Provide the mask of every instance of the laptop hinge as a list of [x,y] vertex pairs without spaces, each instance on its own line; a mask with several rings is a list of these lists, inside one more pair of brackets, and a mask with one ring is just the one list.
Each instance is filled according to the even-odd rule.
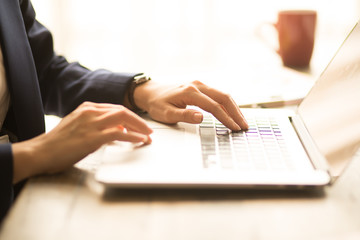
[[331,177],[331,175],[329,170],[329,166],[324,156],[321,154],[313,140],[306,128],[301,119],[298,115],[293,116],[289,117],[292,124],[297,134],[300,139],[302,144],[310,159],[315,169],[319,169],[328,172]]

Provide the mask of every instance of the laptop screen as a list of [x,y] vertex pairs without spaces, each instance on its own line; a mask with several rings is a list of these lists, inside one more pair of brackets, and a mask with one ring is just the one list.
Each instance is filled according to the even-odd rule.
[[338,176],[356,153],[360,146],[360,26],[359,22],[353,29],[312,89],[299,107],[298,112],[316,144],[329,163],[331,173]]

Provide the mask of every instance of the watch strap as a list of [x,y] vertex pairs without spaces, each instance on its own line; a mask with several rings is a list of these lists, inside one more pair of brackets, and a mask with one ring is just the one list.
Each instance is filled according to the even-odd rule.
[[139,74],[134,77],[133,80],[130,85],[128,93],[128,100],[131,107],[134,112],[142,112],[143,110],[138,107],[135,102],[134,97],[134,92],[136,88],[137,87],[151,80],[151,78],[144,74]]

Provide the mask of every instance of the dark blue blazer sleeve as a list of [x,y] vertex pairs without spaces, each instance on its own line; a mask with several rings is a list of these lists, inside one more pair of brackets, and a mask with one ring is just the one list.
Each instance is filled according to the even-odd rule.
[[0,195],[1,193],[0,202],[0,223],[3,218],[6,214],[12,202],[13,190],[12,186],[13,170],[12,153],[10,144],[0,144]]
[[91,71],[77,63],[68,63],[64,57],[56,55],[53,49],[53,41],[51,33],[35,19],[35,13],[30,1],[24,0],[21,5],[25,26],[32,51],[38,76],[45,113],[50,114],[57,115],[62,117],[74,110],[78,105],[85,101],[102,102],[122,104],[126,90],[130,82],[137,73],[115,73],[104,70]]
[[[30,0],[17,0],[20,4],[22,17],[26,32],[27,40],[30,45],[33,60],[36,71],[41,94],[42,103],[46,114],[51,114],[63,117],[72,111],[84,101],[102,102],[122,104],[127,89],[132,79],[138,73],[115,73],[104,70],[91,71],[77,63],[70,63],[63,57],[58,55],[54,52],[52,35],[47,29],[36,20],[35,13]],[[10,206],[13,198],[13,186],[12,184],[13,164],[11,144],[0,144],[0,223]],[[11,123],[18,125],[22,122],[18,119]],[[7,9],[7,11],[17,11],[20,9]],[[11,4],[11,6],[20,6],[18,5]]]

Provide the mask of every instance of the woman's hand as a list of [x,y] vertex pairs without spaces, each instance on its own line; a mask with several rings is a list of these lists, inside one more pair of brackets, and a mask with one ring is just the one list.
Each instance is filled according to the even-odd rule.
[[68,168],[89,154],[95,151],[104,144],[111,142],[115,140],[133,142],[135,143],[140,142],[147,144],[151,142],[150,134],[153,130],[149,128],[144,120],[123,106],[108,104],[101,104],[86,102],[81,105],[75,110],[67,116],[50,132],[39,136],[30,140],[13,144],[14,168],[14,173],[13,182],[15,183],[25,178],[39,174],[59,172]]
[[201,112],[191,109],[185,109],[189,105],[197,106],[206,111],[211,113],[220,121],[231,130],[244,130],[248,128],[248,125],[242,113],[232,98],[227,94],[225,94],[198,81],[194,81],[187,85],[175,86],[164,86],[151,81],[137,87],[134,93],[134,99],[137,106],[142,109],[148,112],[153,119],[166,123],[188,122],[189,123],[201,123],[203,116]]

